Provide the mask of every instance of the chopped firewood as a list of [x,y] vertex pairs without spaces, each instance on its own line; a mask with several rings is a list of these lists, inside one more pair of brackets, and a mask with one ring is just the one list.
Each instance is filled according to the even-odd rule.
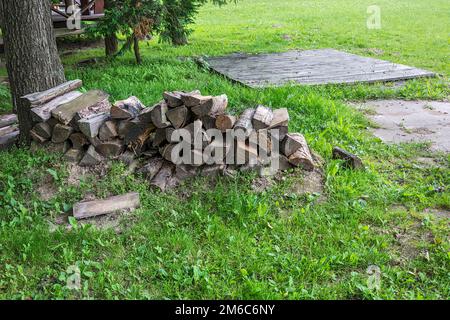
[[95,112],[109,111],[110,105],[108,99],[109,95],[102,91],[98,90],[92,90],[72,100],[59,106],[51,111],[52,116],[58,120],[65,125],[68,125],[77,115],[77,120],[85,117]]
[[181,96],[182,92],[178,92],[177,91],[173,92],[165,92],[163,93],[163,97],[167,103],[169,107],[174,108],[178,107],[183,105],[183,100],[182,102]]
[[68,81],[62,84],[52,88],[45,91],[33,93],[23,96],[22,99],[28,100],[29,104],[34,105],[43,104],[49,101],[66,93],[77,89],[82,86],[82,80],[73,80],[72,81]]
[[224,114],[217,116],[215,123],[216,128],[222,131],[222,132],[226,132],[226,130],[232,129],[234,126],[237,120],[235,116]]
[[139,114],[145,107],[139,99],[133,96],[127,99],[115,102],[111,108],[111,118],[116,119],[122,120],[131,119],[137,117]]
[[[284,142],[284,151],[288,151],[286,152],[291,154],[288,156],[289,162],[295,166],[301,166],[306,170],[310,171],[314,170],[314,162],[308,145],[303,135],[296,133],[298,134],[288,134]],[[291,153],[292,147],[294,147],[297,149],[292,153]],[[290,138],[292,142],[285,141]],[[289,146],[285,145],[289,144]]]
[[67,140],[61,143],[49,143],[45,145],[45,147],[48,152],[64,154],[71,148],[71,143]]
[[5,115],[1,115],[0,118],[0,128],[2,128],[8,126],[9,126],[18,122],[18,119],[16,114],[9,114]]
[[74,130],[71,126],[61,124],[57,124],[54,128],[52,134],[52,142],[55,143],[61,143],[68,139]]
[[271,109],[267,107],[260,105],[256,108],[254,115],[253,116],[252,123],[255,130],[259,130],[262,129],[267,128],[271,125],[273,118],[273,113]]
[[198,167],[193,166],[185,164],[181,164],[176,166],[175,174],[176,178],[180,181],[188,179],[196,176],[198,172]]
[[212,129],[216,128],[216,124],[215,126],[216,120],[216,116],[206,115],[204,116],[202,116],[199,118],[202,122],[203,128],[206,130]]
[[52,127],[46,122],[39,122],[41,123],[37,123],[33,128],[33,129],[38,135],[47,140],[51,138],[52,134]]
[[200,104],[192,107],[191,109],[193,113],[200,117],[207,115],[215,115],[222,114],[225,110],[228,104],[228,97],[225,95],[219,95],[221,96],[211,97],[211,98],[201,102]]
[[43,122],[48,121],[51,117],[51,112],[55,109],[61,105],[69,102],[82,95],[82,93],[78,91],[71,91],[54,99],[49,101],[45,104],[39,105],[31,109],[31,116],[34,121],[39,122]]
[[158,128],[165,128],[171,125],[170,121],[167,119],[167,115],[166,114],[168,110],[168,106],[166,102],[164,101],[163,101],[158,104],[154,106],[150,113],[153,124]]
[[125,148],[123,141],[116,139],[115,140],[107,141],[99,143],[96,147],[97,152],[98,152],[103,156],[106,158],[116,157],[120,155]]
[[0,150],[6,150],[12,147],[18,142],[19,138],[20,131],[19,130],[8,133],[2,136],[0,136]]
[[102,126],[100,127],[98,136],[100,140],[105,141],[110,140],[118,136],[116,121],[109,120],[102,124]]
[[93,145],[95,147],[96,147],[102,143],[104,141],[102,141],[97,137],[85,137],[88,139],[89,143]]
[[145,138],[142,142],[143,143],[147,140],[150,135],[155,129],[156,128],[152,125],[147,124],[142,122],[141,121],[140,119],[136,118],[137,119],[130,120],[126,128],[127,131],[124,136],[125,144],[130,144],[128,143],[134,142],[140,138],[142,139]]
[[164,161],[161,168],[151,181],[150,184],[157,187],[161,189],[161,191],[165,191],[172,178],[174,172],[175,166],[171,163],[167,161]]
[[193,91],[191,92],[185,93],[181,93],[180,95],[184,105],[187,107],[192,107],[197,106],[207,101],[212,99],[212,96],[202,96],[199,91]]
[[49,138],[45,138],[41,136],[41,135],[37,133],[35,129],[31,129],[33,130],[30,130],[30,135],[33,140],[34,141],[40,144],[42,144],[49,140],[47,139]]
[[18,124],[13,124],[9,126],[7,126],[0,128],[0,136],[3,136],[12,132],[19,130]]
[[364,166],[362,160],[358,156],[343,149],[338,147],[334,147],[332,151],[333,159],[340,159],[344,160],[347,165],[355,169],[360,169],[364,168]]
[[257,132],[256,136],[257,134],[256,141],[257,141],[259,154],[263,153],[266,156],[270,156],[272,148],[272,142],[268,129],[263,129],[258,131]]
[[108,113],[101,113],[97,114],[93,114],[85,118],[78,120],[78,127],[80,131],[88,137],[94,137],[98,135],[100,127],[108,120],[110,119],[110,114]]
[[242,129],[246,135],[246,136],[250,135],[251,132],[253,128],[252,121],[253,117],[255,113],[255,109],[247,109],[240,115],[239,119],[235,122],[234,128],[235,130],[240,129]]
[[152,144],[154,147],[158,147],[160,146],[167,141],[166,138],[166,128],[159,128],[157,129],[156,129]]
[[129,142],[129,147],[136,155],[140,155],[145,150],[147,146],[147,142],[151,140],[151,136],[154,129],[152,128],[145,128],[145,129],[139,132],[138,134],[134,136],[130,136],[127,138]]
[[306,142],[304,136],[299,133],[289,133],[291,134],[287,134],[281,145],[281,152],[288,157],[295,152],[300,148],[303,147]]
[[210,143],[210,139],[204,129],[202,128],[203,124],[201,120],[195,120],[195,121],[186,126],[182,129],[180,130],[185,130],[190,133],[191,141],[192,145],[196,142],[200,144],[201,143],[203,147],[204,147]]
[[96,216],[101,215],[112,213],[120,210],[133,209],[139,208],[140,202],[139,193],[133,192],[122,195],[114,196],[101,200],[87,201],[74,204],[73,209],[73,216],[78,220]]
[[83,149],[84,147],[85,146],[89,144],[88,138],[82,133],[80,132],[74,132],[76,133],[72,133],[69,137],[69,141],[70,140],[72,144],[72,148],[77,149]]
[[237,140],[235,144],[235,164],[240,165],[249,163],[250,164],[254,164],[258,157],[257,147],[252,145],[247,144],[241,140]]
[[153,124],[151,116],[151,113],[153,109],[153,107],[147,107],[140,111],[140,112],[138,116],[136,117],[143,123],[154,125]]
[[273,118],[270,124],[269,128],[282,127],[287,127],[290,119],[289,116],[289,114],[287,108],[280,108],[282,109],[277,109],[273,111]]
[[204,164],[205,164],[202,150],[194,149],[192,149],[191,152],[191,157],[189,163],[183,163],[198,167],[203,165]]
[[[284,140],[286,136],[288,133],[288,127],[286,126],[280,126],[278,127],[270,128],[269,131],[271,137],[274,141],[278,141],[278,143],[279,143]],[[275,130],[277,130],[276,133],[276,137],[275,134]]]
[[175,128],[179,128],[184,127],[188,120],[189,120],[190,116],[189,110],[184,106],[179,106],[181,107],[172,108],[168,110],[166,114],[167,118]]
[[180,154],[174,154],[173,150],[179,146],[176,144],[169,144],[160,149],[160,154],[161,154],[163,158],[175,164],[180,164],[182,161]]
[[138,170],[138,173],[142,174],[150,181],[153,179],[160,170],[165,160],[159,157],[154,157],[149,160],[143,167]]
[[84,155],[84,150],[80,149],[72,149],[74,148],[70,149],[64,154],[64,159],[69,162],[77,163],[81,160]]
[[127,134],[131,128],[134,124],[130,123],[130,121],[126,120],[121,120],[123,121],[119,121],[117,125],[117,131],[119,138],[124,139]]
[[166,141],[169,143],[175,143],[179,141],[175,141],[172,137],[173,137],[173,134],[175,130],[176,129],[172,127],[168,127],[162,130],[166,131],[165,132],[166,136]]
[[93,166],[98,164],[101,163],[104,159],[95,149],[94,145],[90,145],[88,149],[79,163],[80,166]]

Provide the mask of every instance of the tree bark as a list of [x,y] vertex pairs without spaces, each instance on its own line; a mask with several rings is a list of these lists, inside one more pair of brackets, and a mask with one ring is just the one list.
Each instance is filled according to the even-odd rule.
[[30,93],[46,90],[65,82],[64,70],[58,55],[51,17],[50,0],[19,0],[15,1],[5,0],[0,0],[1,12],[5,13],[3,19],[4,46],[8,73],[14,109],[18,114],[20,130],[20,141],[29,144],[31,140],[29,133],[32,127],[30,108],[27,102],[19,98]]
[[[115,32],[113,32],[110,34],[105,35],[105,53],[107,57],[111,57],[115,55],[118,50],[118,40],[116,35]],[[105,0],[104,5],[105,10],[109,10],[113,8],[113,1],[111,0]]]
[[141,53],[140,55],[139,41],[138,37],[134,35],[134,40],[133,38],[134,45],[134,49],[135,57],[137,64],[141,64],[142,62]]

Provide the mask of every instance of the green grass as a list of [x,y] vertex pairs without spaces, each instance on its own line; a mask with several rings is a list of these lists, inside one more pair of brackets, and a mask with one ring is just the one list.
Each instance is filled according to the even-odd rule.
[[[448,1],[404,1],[378,1],[382,11],[382,30],[365,29],[366,9],[370,1],[245,1],[221,8],[207,6],[201,11],[188,46],[175,48],[152,41],[148,46],[143,43],[144,64],[136,67],[130,53],[116,62],[82,69],[73,67],[78,60],[103,54],[101,49],[85,51],[64,59],[68,78],[83,78],[85,89],[96,88],[107,90],[115,100],[135,95],[148,105],[160,100],[162,90],[199,88],[204,93],[229,95],[231,109],[235,112],[260,103],[275,107],[288,107],[291,115],[290,130],[304,133],[312,148],[324,158],[325,201],[318,201],[318,194],[297,195],[291,191],[303,180],[301,172],[288,175],[265,192],[257,193],[251,188],[254,176],[250,173],[211,182],[200,178],[167,193],[152,190],[140,176],[127,174],[123,165],[115,161],[100,180],[89,174],[77,184],[70,183],[68,166],[56,156],[40,151],[17,149],[0,153],[0,298],[106,298],[132,298],[336,299],[449,299],[450,293],[448,221],[426,213],[427,208],[450,209],[450,156],[443,154],[431,154],[424,144],[385,145],[365,131],[370,124],[363,115],[346,105],[346,101],[377,98],[448,99]],[[197,67],[192,58],[201,55],[220,55],[232,52],[263,52],[329,47],[372,56],[374,48],[384,51],[379,57],[432,70],[444,74],[440,79],[407,81],[406,86],[372,85],[305,87],[293,86],[255,90],[237,85]],[[73,222],[71,231],[60,228],[51,233],[48,223],[87,195],[103,196],[138,190],[141,196],[142,208],[125,217],[117,234],[114,229],[102,230]],[[367,167],[365,171],[351,171],[329,156],[335,144],[361,155]],[[82,291],[66,289],[67,268],[76,264],[82,272]],[[367,269],[371,264],[381,268],[381,289],[369,289]],[[418,160],[419,156],[434,157],[440,166],[422,166]],[[44,182],[55,193],[46,202],[39,196]],[[5,110],[7,95],[2,88],[0,95]],[[283,40],[284,33],[291,35],[292,41]]]

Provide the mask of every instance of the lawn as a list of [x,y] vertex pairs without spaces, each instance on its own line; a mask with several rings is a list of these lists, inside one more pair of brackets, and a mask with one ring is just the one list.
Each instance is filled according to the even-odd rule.
[[[111,63],[100,63],[92,67],[76,68],[76,61],[102,55],[102,49],[87,50],[63,57],[68,79],[82,78],[85,89],[98,88],[109,92],[115,100],[135,95],[148,105],[160,100],[163,90],[187,90],[197,88],[206,94],[227,93],[234,112],[258,104],[288,108],[291,115],[290,130],[304,133],[311,147],[326,160],[323,169],[324,191],[304,194],[295,192],[303,182],[302,171],[291,173],[262,191],[254,189],[255,174],[250,173],[211,181],[200,178],[165,194],[150,188],[142,177],[127,173],[125,166],[117,161],[111,163],[106,174],[99,179],[89,174],[74,182],[72,169],[55,154],[20,148],[0,153],[0,298],[30,299],[147,299],[207,298],[246,299],[450,299],[450,261],[449,222],[433,214],[434,209],[450,211],[450,155],[429,152],[426,144],[385,145],[366,131],[372,124],[359,112],[351,108],[346,102],[377,98],[429,99],[440,100],[449,98],[449,1],[378,1],[382,16],[382,29],[366,29],[367,8],[373,1],[327,0],[301,1],[244,0],[221,8],[208,5],[201,10],[188,46],[175,48],[154,40],[141,45],[144,58],[143,65],[135,65],[131,53]],[[192,58],[203,55],[219,55],[235,52],[267,52],[330,47],[432,70],[443,75],[436,79],[408,81],[403,87],[390,84],[309,87],[293,86],[255,90],[232,83],[197,66]],[[49,222],[70,209],[72,204],[88,196],[102,197],[137,190],[141,196],[142,208],[124,217],[117,228],[103,229],[73,222],[70,229],[49,227]],[[331,150],[336,144],[358,154],[367,166],[365,171],[353,171],[345,168],[340,161],[331,159]],[[66,283],[75,264],[81,270],[82,290],[68,290]],[[369,286],[369,266],[380,268],[381,283],[378,289]],[[0,106],[4,112],[9,106],[7,89],[0,87]],[[421,161],[424,157],[433,158],[437,164],[432,166]]]

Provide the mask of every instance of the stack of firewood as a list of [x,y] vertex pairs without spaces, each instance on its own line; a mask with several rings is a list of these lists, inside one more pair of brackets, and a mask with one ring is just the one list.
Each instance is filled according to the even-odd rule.
[[[110,104],[108,94],[98,90],[93,90],[83,93],[76,91],[82,84],[80,80],[74,80],[44,92],[31,94],[24,97],[31,106],[32,119],[36,122],[31,132],[32,139],[41,144],[51,143],[64,153],[64,158],[83,166],[95,165],[107,159],[118,158],[130,163],[139,158],[142,165],[138,170],[147,177],[152,184],[162,189],[176,185],[180,180],[200,174],[205,175],[226,174],[238,169],[256,168],[262,170],[271,164],[265,160],[274,154],[273,150],[277,150],[278,164],[276,169],[283,170],[294,167],[302,167],[307,170],[313,170],[314,164],[311,153],[303,135],[296,133],[288,133],[289,114],[285,108],[275,110],[262,106],[245,110],[239,117],[226,113],[228,99],[226,95],[214,96],[203,96],[199,91],[185,92],[164,92],[163,100],[148,108],[137,98],[133,97]],[[189,133],[192,139],[191,144],[197,146],[188,152],[198,161],[185,163],[179,159],[181,155],[173,150],[179,146],[178,137],[182,130]],[[212,163],[205,154],[218,149],[222,150],[223,157]],[[211,129],[215,129],[223,139],[218,139],[210,135]],[[239,140],[232,134],[238,131],[242,133]]]
[[18,120],[17,116],[14,114],[9,114],[5,115],[0,115],[0,150],[4,150],[8,148],[14,144],[17,140],[19,135]]

